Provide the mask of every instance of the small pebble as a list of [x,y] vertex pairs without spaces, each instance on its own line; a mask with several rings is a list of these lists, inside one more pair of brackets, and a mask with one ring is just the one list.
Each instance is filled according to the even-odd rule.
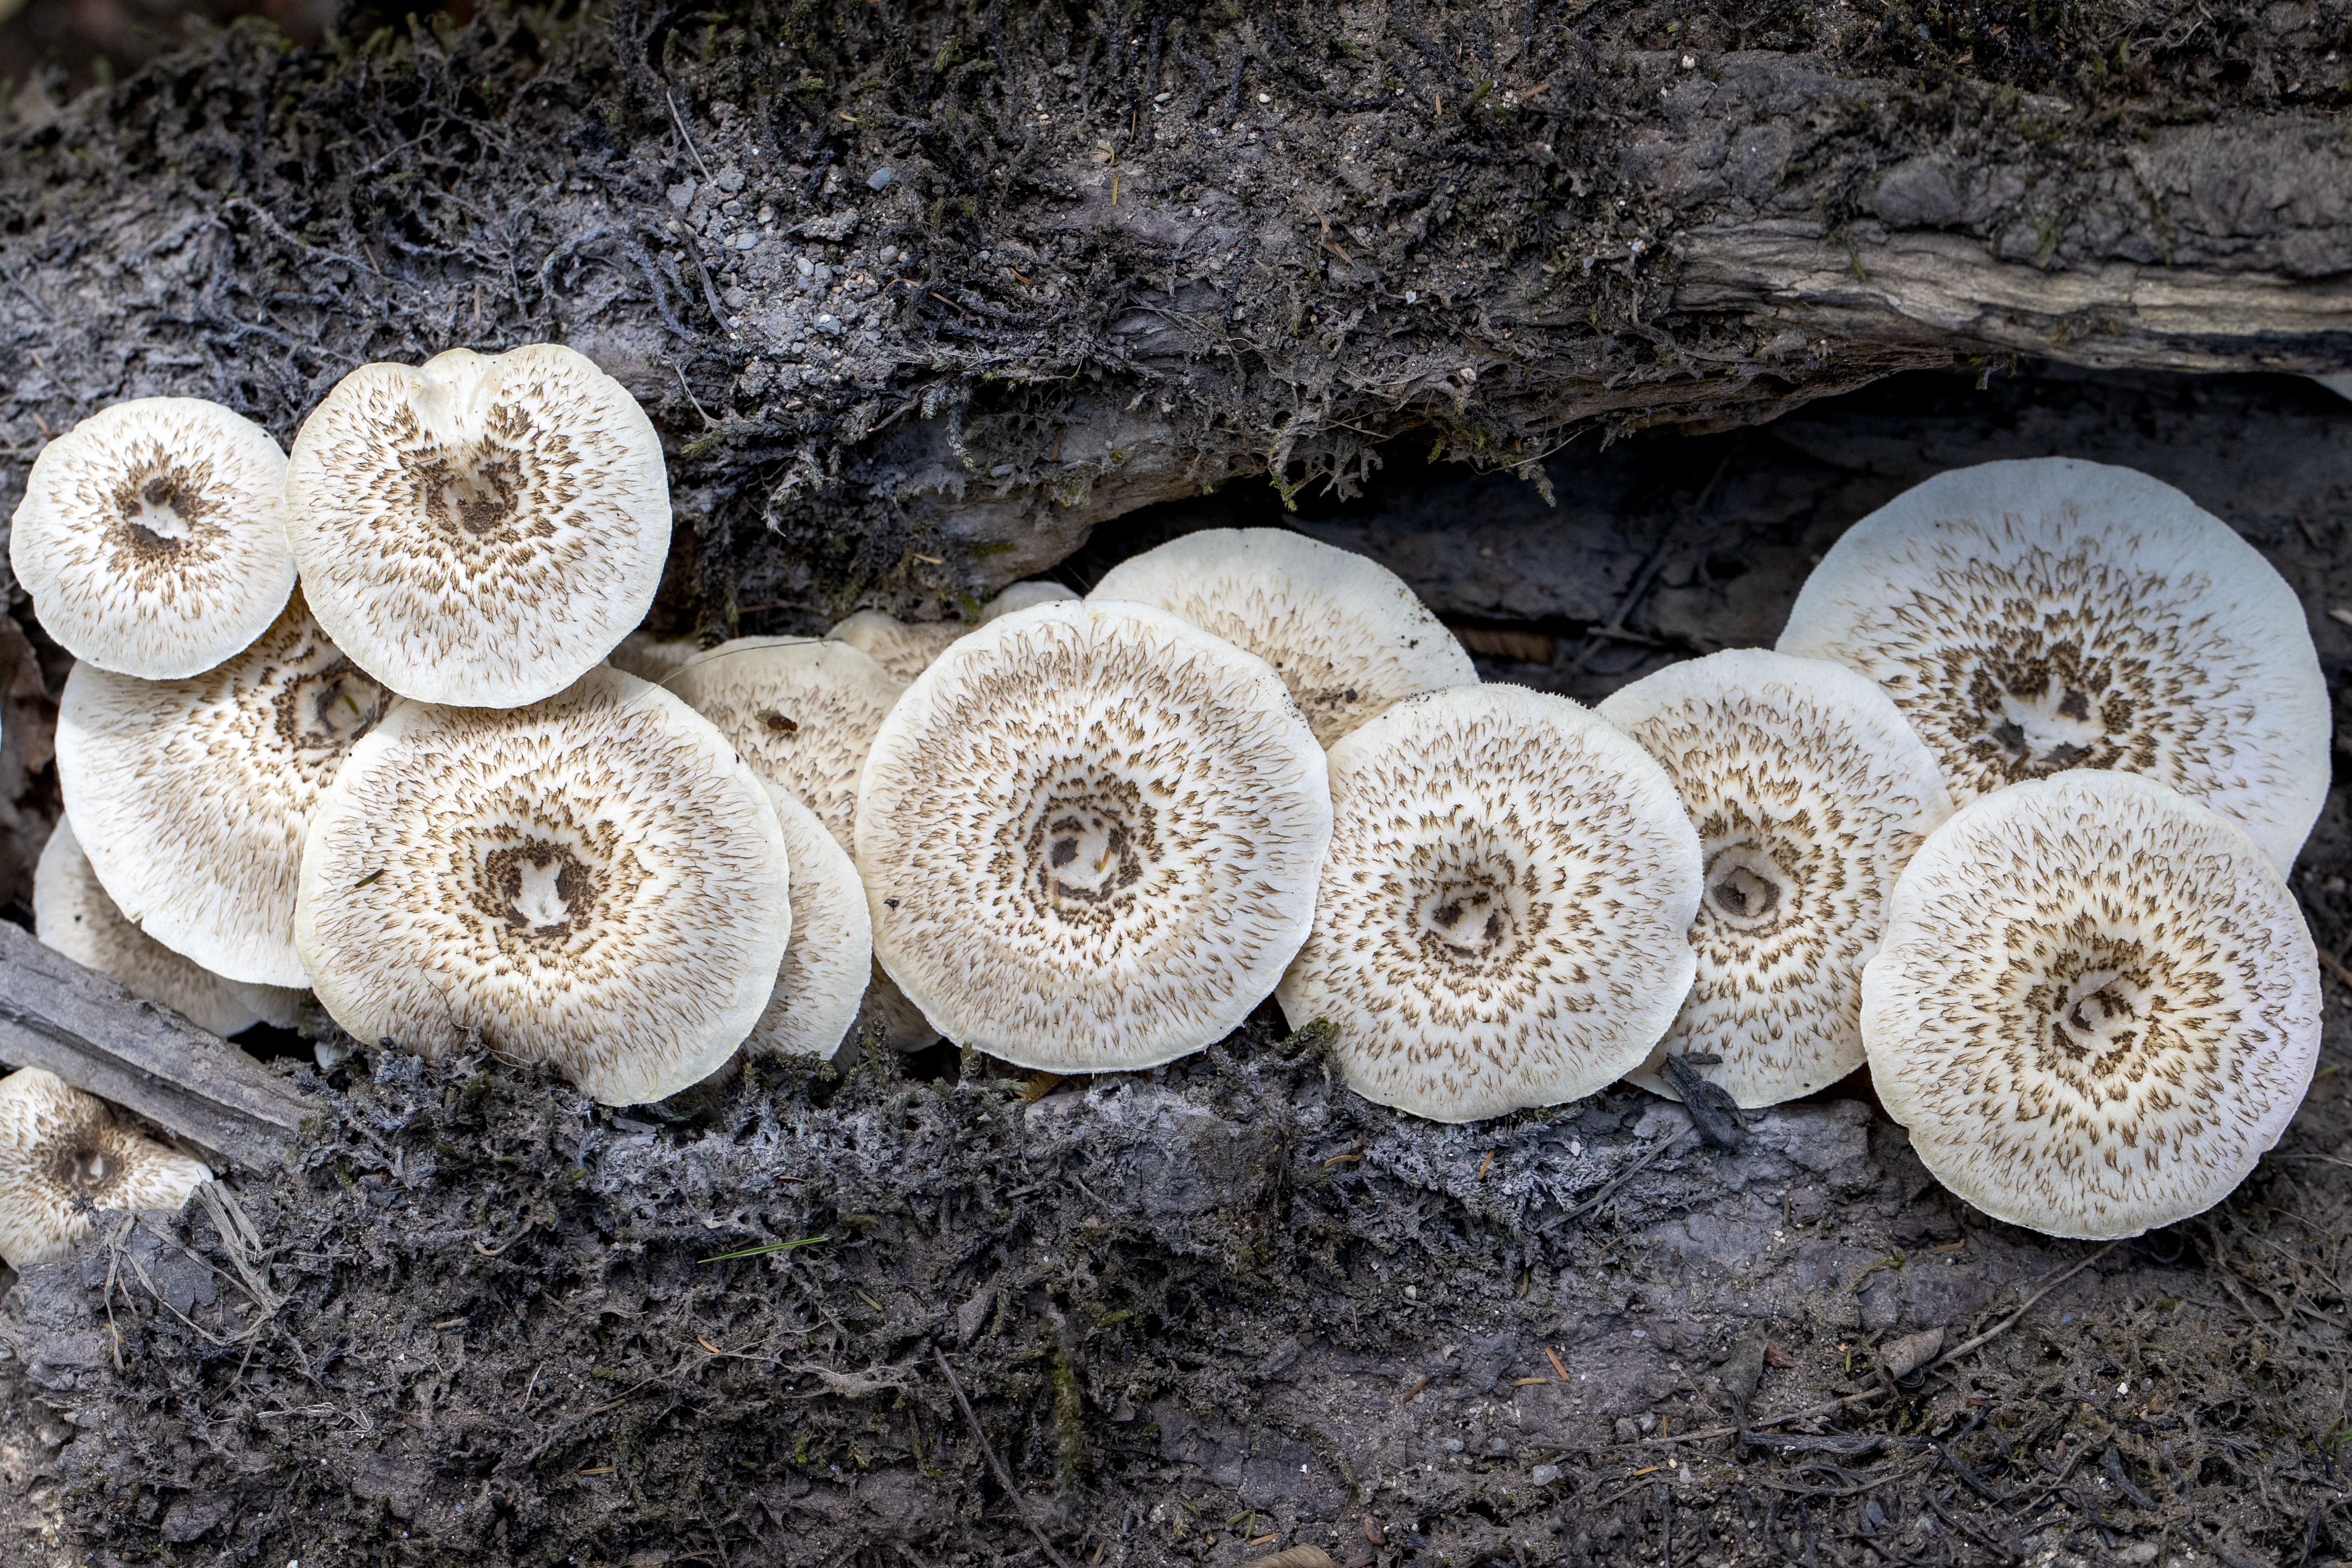
[[1532,1483],[1538,1486],[1547,1486],[1559,1479],[1562,1472],[1560,1467],[1548,1464],[1535,1467],[1529,1475]]
[[891,184],[895,174],[892,168],[886,166],[876,170],[867,177],[866,184],[869,189],[877,192],[884,190]]

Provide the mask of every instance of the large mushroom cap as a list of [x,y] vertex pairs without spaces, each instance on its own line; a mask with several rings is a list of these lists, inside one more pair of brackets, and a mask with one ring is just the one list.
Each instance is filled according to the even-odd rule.
[[195,398],[150,398],[112,405],[44,447],[32,466],[9,542],[11,569],[31,595],[42,626],[76,658],[110,671],[156,679],[192,677],[246,647],[277,616],[296,580],[295,562],[287,543],[282,500],[286,458],[266,430],[225,408]]
[[1209,530],[1180,538],[1113,567],[1088,597],[1093,601],[1125,600],[1157,605],[1265,659],[1276,669],[1307,717],[1318,742],[1327,747],[1402,697],[1479,679],[1469,654],[1398,576],[1367,558],[1285,530]]
[[671,521],[662,451],[650,420],[625,390],[584,356],[561,345],[535,344],[492,355],[452,349],[418,368],[373,363],[346,375],[306,420],[293,445],[285,482],[289,533],[315,615],[352,658],[398,693],[421,701],[514,708],[555,695],[603,658],[642,620],[654,597],[669,543]]
[[60,707],[55,748],[65,805],[83,851],[115,905],[147,934],[217,974],[248,984],[299,988],[308,984],[293,937],[296,880],[308,815],[352,744],[376,722],[390,695],[345,657],[310,616],[298,590],[273,625],[240,654],[200,677],[154,683],[78,664],[68,677]]
[[789,864],[775,808],[765,788],[710,725],[662,689],[600,667],[554,699],[509,712],[399,703],[353,752],[313,816],[302,859],[296,936],[320,1001],[341,1026],[364,1041],[390,1037],[432,1057],[478,1029],[485,1044],[511,1057],[551,1062],[598,1100],[618,1104],[664,1099],[722,1067],[769,1003],[790,934]]
[[835,1057],[857,1016],[873,967],[870,916],[853,861],[813,812],[779,784],[766,785],[778,815],[790,863],[791,933],[772,996],[744,1044],[753,1054]]
[[892,679],[903,684],[913,680],[946,648],[971,628],[956,622],[902,622],[882,611],[867,610],[856,613],[826,632],[826,639],[844,643],[873,658]]
[[35,879],[34,909],[38,940],[78,963],[115,978],[141,998],[178,1011],[199,1026],[226,1037],[262,1022],[289,1029],[299,1022],[300,991],[228,981],[169,949],[125,919],[98,880],[66,820],[59,821],[39,859]]
[[0,1258],[15,1268],[65,1258],[91,1227],[90,1208],[124,1212],[177,1210],[212,1173],[205,1164],[119,1124],[105,1102],[44,1069],[27,1068],[0,1078]]
[[1703,864],[1702,898],[1689,935],[1698,967],[1678,1017],[1632,1081],[1677,1099],[1657,1068],[1665,1055],[1709,1054],[1725,1059],[1703,1074],[1745,1108],[1769,1106],[1822,1088],[1864,1065],[1859,1017],[1861,969],[1876,949],[1886,896],[1922,840],[1952,809],[1935,760],[1880,687],[1840,665],[1758,650],[1732,650],[1668,667],[1612,694],[1597,710],[1664,766],[1698,831]]
[[856,841],[879,957],[890,974],[946,1037],[1024,1067],[1063,1073],[1139,1068],[1197,1050],[1231,1031],[1270,992],[1306,934],[1331,816],[1323,755],[1276,675],[1261,661],[1170,615],[1137,604],[1057,602],[1009,616],[961,639],[908,689],[877,732],[862,778]]
[[689,659],[667,688],[718,728],[761,777],[781,784],[817,815],[845,850],[853,848],[858,778],[875,734],[905,688],[866,654],[840,642],[782,637],[751,637],[725,642]]
[[1633,741],[1572,700],[1506,685],[1462,687],[1399,702],[1330,750],[1334,829],[1310,935],[1277,994],[1293,1028],[1324,1018],[1338,1028],[1335,1049],[1349,1085],[1368,1099],[1445,1122],[1468,1121],[1588,1096],[1636,1068],[1675,1016],[1695,970],[1687,932],[1700,893],[1699,844],[1670,779]]
[[1943,474],[1913,489],[1851,528],[1808,578],[1778,645],[1782,653],[1836,660],[1880,682],[1937,757],[1958,805],[2012,783],[2076,767],[2147,773],[2238,821],[2284,871],[2314,823],[2329,778],[2327,697],[2300,602],[2273,568],[2232,531],[2169,486],[2126,468],[2056,458],[1992,463]]
[[2315,950],[2292,895],[2271,863],[2235,825],[2142,775],[2074,771],[2002,790],[1962,809],[1928,838],[1895,888],[1881,949],[1864,972],[1862,1027],[1876,1089],[1931,1173],[1954,1193],[1993,1216],[2059,1237],[2129,1237],[2200,1212],[2228,1194],[2282,1134],[2315,1070],[2321,1002]]

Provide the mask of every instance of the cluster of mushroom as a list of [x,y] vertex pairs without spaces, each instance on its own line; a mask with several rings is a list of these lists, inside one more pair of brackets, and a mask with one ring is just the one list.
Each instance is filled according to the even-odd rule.
[[42,936],[212,1022],[283,1016],[306,984],[347,1030],[434,1053],[477,1037],[619,1104],[668,1096],[749,1050],[833,1055],[859,1017],[901,1047],[947,1038],[1055,1073],[1146,1068],[1206,1047],[1273,994],[1293,1024],[1328,1020],[1347,1081],[1371,1100],[1451,1121],[1580,1099],[1622,1077],[1762,1106],[1829,1084],[1864,1060],[1935,1173],[1989,1212],[2061,1234],[2127,1234],[2214,1202],[2276,1137],[2313,1068],[2316,961],[2282,879],[2326,785],[2326,696],[2294,595],[2253,551],[2167,486],[2088,463],[1998,464],[1932,480],[1853,529],[1809,582],[1779,651],[1737,650],[1667,668],[1593,709],[1477,678],[1466,652],[1400,580],[1372,563],[1278,530],[1196,533],[1120,564],[1085,600],[1052,584],[1020,584],[967,629],[855,616],[824,639],[744,638],[707,649],[627,635],[650,605],[670,526],[659,445],[634,401],[577,353],[545,346],[356,372],[311,414],[281,466],[267,436],[221,409],[173,400],[109,409],[43,451],[11,544],[18,574],[76,667],[58,741],[68,818],[43,865]]

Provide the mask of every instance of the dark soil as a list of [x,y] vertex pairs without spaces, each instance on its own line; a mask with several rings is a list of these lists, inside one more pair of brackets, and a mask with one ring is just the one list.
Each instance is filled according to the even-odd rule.
[[[1000,1075],[983,1059],[847,1054],[839,1073],[764,1064],[691,1109],[613,1110],[488,1059],[428,1068],[388,1051],[316,1085],[321,1131],[289,1170],[240,1176],[229,1210],[114,1223],[73,1262],[34,1268],[0,1306],[13,1360],[0,1468],[26,1485],[10,1563],[1223,1564],[1298,1542],[1369,1568],[1495,1563],[2148,1563],[2301,1568],[2352,1556],[2341,1447],[2352,1428],[2352,1112],[2340,1089],[2352,1048],[2336,975],[2315,1090],[2287,1138],[2231,1200],[2198,1219],[2112,1247],[2053,1242],[1989,1221],[1943,1194],[1857,1083],[1757,1117],[1742,1153],[1701,1144],[1680,1109],[1633,1090],[1471,1128],[1439,1128],[1367,1105],[1334,1082],[1316,1038],[1285,1037],[1270,1009],[1215,1050],[1156,1073],[1054,1083]],[[2176,480],[2238,525],[2302,590],[2339,701],[2352,632],[2326,611],[2352,605],[2352,406],[2293,379],[2043,376],[1896,381],[1742,435],[1635,442],[1551,460],[1558,504],[1395,453],[1361,501],[1302,513],[1302,527],[1390,560],[1453,620],[1531,638],[1489,673],[1593,696],[1662,658],[1771,637],[1810,559],[1862,511],[1935,468],[2049,449],[2127,461]],[[2352,947],[2352,836],[2340,784],[2294,878],[2324,952]],[[1248,491],[1106,529],[1066,569],[1075,581],[1159,532],[1261,514]],[[1936,1329],[1950,1359],[1890,1380]]]

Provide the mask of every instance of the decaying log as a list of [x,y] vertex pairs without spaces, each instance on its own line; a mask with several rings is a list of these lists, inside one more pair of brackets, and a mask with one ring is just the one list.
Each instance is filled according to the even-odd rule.
[[415,26],[306,52],[233,31],[68,107],[20,89],[0,152],[0,509],[41,439],[111,399],[160,392],[220,398],[289,437],[307,407],[358,363],[558,338],[593,353],[651,408],[671,447],[681,538],[661,611],[677,631],[809,631],[862,604],[936,615],[1055,563],[1106,518],[1253,474],[1290,488],[1357,483],[1393,437],[1485,467],[1522,470],[1582,432],[1748,425],[1895,370],[2029,354],[2100,367],[2325,371],[2352,366],[2352,159],[2344,0],[2249,13],[2221,28],[2189,5],[1911,8],[1575,0],[1311,6],[1277,0],[1129,5],[757,0],[720,14],[628,3],[576,16],[488,10],[467,29]]
[[233,1045],[193,1025],[174,1012],[138,1000],[118,982],[74,963],[15,926],[0,921],[0,1059],[12,1068],[41,1067],[243,1167],[266,1167],[280,1159],[299,1132],[306,1110],[300,1098],[288,1084]]

